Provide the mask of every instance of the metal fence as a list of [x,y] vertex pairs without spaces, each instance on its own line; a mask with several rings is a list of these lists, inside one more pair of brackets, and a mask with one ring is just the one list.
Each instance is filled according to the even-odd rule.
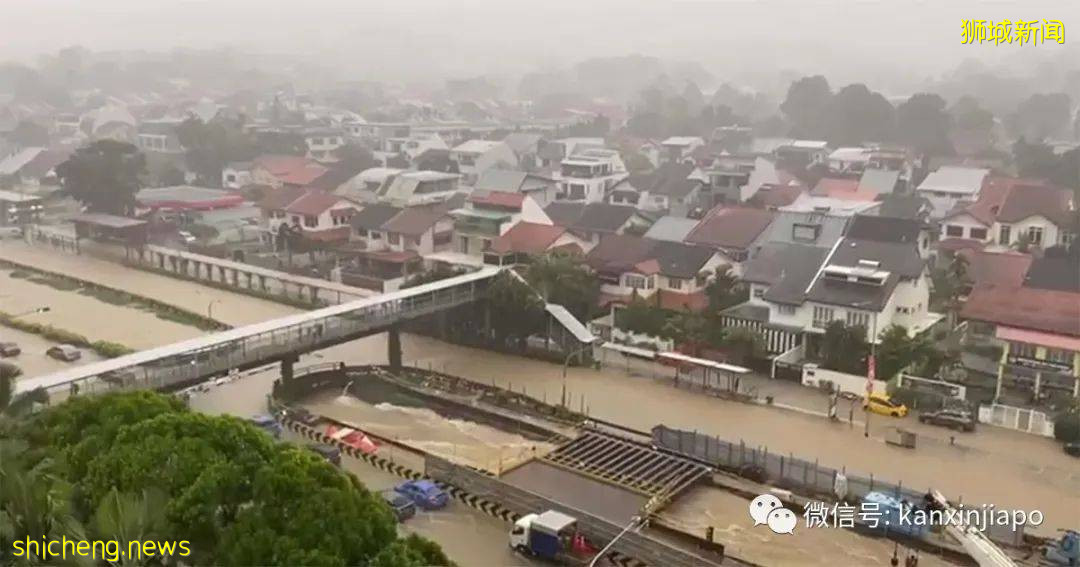
[[[871,492],[882,492],[910,502],[921,502],[929,487],[924,490],[916,490],[901,483],[892,483],[872,476],[864,476],[826,466],[788,454],[770,452],[767,447],[749,447],[741,440],[737,443],[693,431],[683,431],[659,425],[652,429],[653,443],[659,447],[704,461],[718,468],[739,471],[751,466],[759,467],[765,482],[805,495],[826,497],[830,500],[834,498],[837,475],[843,473],[847,482],[846,500],[855,502],[859,501]],[[995,541],[1015,546],[1022,540],[1023,527],[1018,527],[1015,531],[1006,526],[992,526],[987,535]]]
[[[668,567],[696,567],[716,565],[720,559],[713,561],[670,545],[643,533],[630,531],[618,537],[625,527],[509,484],[500,480],[436,457],[427,456],[425,460],[425,474],[431,478],[459,488],[471,495],[497,502],[519,516],[530,513],[540,513],[547,510],[557,510],[577,519],[579,531],[593,544],[606,544],[618,538],[610,550],[652,565]],[[740,564],[737,560],[727,559],[725,563]]]

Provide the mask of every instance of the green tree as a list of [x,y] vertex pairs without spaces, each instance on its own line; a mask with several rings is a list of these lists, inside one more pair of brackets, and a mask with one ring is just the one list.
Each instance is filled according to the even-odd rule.
[[[119,492],[113,489],[102,499],[93,515],[90,525],[92,535],[97,539],[117,541],[121,549],[129,549],[129,542],[157,541],[173,539],[165,512],[168,498],[161,491],[151,488],[136,494]],[[160,558],[147,556],[139,557],[128,557],[119,560],[118,565],[160,565]]]
[[441,566],[450,566],[454,565],[439,546],[414,534],[405,538],[397,540],[382,550],[369,564],[373,567],[416,567]]
[[946,111],[946,101],[937,94],[925,93],[917,93],[896,108],[897,140],[913,148],[922,153],[936,155],[948,155],[954,153],[949,137],[949,128],[950,118]]
[[616,312],[616,326],[627,331],[654,336],[665,336],[667,320],[669,316],[668,312],[646,299],[636,296],[625,306]]
[[893,137],[895,129],[895,108],[879,93],[871,91],[863,84],[853,84],[844,87],[831,99],[824,112],[826,123],[825,129],[828,141],[837,146],[851,146],[871,142],[887,141]]
[[1071,118],[1071,101],[1069,95],[1062,93],[1036,93],[1021,102],[1014,113],[1008,117],[1007,122],[1015,134],[1025,138],[1041,142],[1047,138],[1059,135],[1067,131]]
[[944,265],[931,271],[931,303],[935,308],[943,310],[947,313],[949,329],[954,329],[959,310],[962,304],[962,299],[969,291],[972,283],[968,273],[968,261],[964,255],[953,252],[944,252],[941,257],[945,260]]
[[748,288],[740,282],[732,272],[731,266],[725,265],[716,269],[705,290],[709,303],[709,308],[714,311],[723,310],[748,300]]
[[135,194],[140,188],[140,177],[145,171],[145,156],[132,144],[110,140],[100,140],[77,150],[75,154],[56,168],[56,172],[65,193],[84,204],[90,211],[121,215],[129,214],[135,206]]
[[525,270],[524,277],[529,283],[547,302],[561,305],[582,321],[589,321],[595,313],[600,291],[600,283],[578,257],[552,254],[539,257]]
[[733,362],[742,364],[751,359],[764,357],[766,353],[765,341],[760,333],[747,327],[738,327],[728,330],[722,342],[723,347],[730,353]]
[[256,134],[254,141],[258,155],[266,154],[302,156],[307,154],[308,148],[303,135],[295,132],[284,132],[269,131]]
[[799,137],[821,138],[825,136],[824,123],[824,114],[832,99],[833,94],[826,78],[820,75],[801,78],[790,85],[785,99],[779,108],[792,126],[791,135]]
[[903,370],[908,369],[915,375],[932,378],[937,374],[937,368],[944,362],[944,357],[939,357],[936,349],[924,333],[911,338],[907,328],[901,325],[892,324],[881,333],[880,343],[876,350],[876,370],[877,378],[881,380],[889,380]]
[[338,148],[334,153],[340,166],[347,168],[353,171],[362,171],[379,165],[379,162],[375,159],[372,151],[368,148],[362,145],[350,142]]
[[15,380],[22,375],[22,370],[16,365],[6,361],[0,361],[0,420],[7,418],[19,418],[27,415],[35,403],[40,404],[47,404],[49,400],[47,392],[41,388],[15,395]]
[[821,352],[822,366],[828,369],[852,374],[863,375],[867,370],[866,362],[869,351],[866,328],[862,326],[847,326],[843,321],[834,320],[827,326],[821,341]]
[[497,343],[503,345],[517,344],[519,348],[524,348],[526,338],[543,330],[545,313],[543,302],[532,289],[508,272],[504,271],[496,276],[488,287],[485,296],[490,314],[491,330]]
[[222,180],[222,170],[228,162],[251,160],[260,153],[251,136],[244,132],[240,123],[226,120],[216,120],[206,123],[195,117],[183,121],[176,129],[177,136],[181,144],[186,149],[185,158],[187,166],[195,173],[200,184],[211,187],[219,187]]

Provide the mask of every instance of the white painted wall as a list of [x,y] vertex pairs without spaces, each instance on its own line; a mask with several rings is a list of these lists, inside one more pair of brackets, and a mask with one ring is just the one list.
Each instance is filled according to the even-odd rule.
[[[978,240],[984,242],[990,241],[996,237],[990,227],[984,224],[970,215],[966,214],[962,214],[942,221],[939,237],[942,240],[953,238],[958,238]],[[987,235],[983,238],[976,238],[971,235],[972,229],[981,229],[986,230]],[[962,231],[960,235],[954,236],[948,236],[948,227],[959,227]]]
[[[835,371],[819,367],[815,364],[809,363],[803,366],[802,384],[805,386],[818,387],[820,382],[829,381],[842,392],[848,392],[862,396],[866,393],[867,377]],[[882,394],[887,394],[887,383],[876,379],[871,381],[873,393]]]

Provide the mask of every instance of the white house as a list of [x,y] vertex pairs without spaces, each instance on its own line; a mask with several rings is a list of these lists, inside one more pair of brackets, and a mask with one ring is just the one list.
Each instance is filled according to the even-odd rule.
[[607,197],[608,202],[615,204],[630,205],[646,211],[668,211],[675,216],[686,216],[692,208],[698,205],[701,189],[705,187],[704,174],[691,163],[681,162],[669,162],[650,172],[628,176],[612,186]]
[[466,184],[471,184],[475,182],[480,174],[500,164],[505,167],[512,168],[517,166],[518,162],[516,154],[506,142],[474,139],[465,142],[451,149],[450,154],[450,159],[457,163],[459,171],[464,177]]
[[974,202],[978,200],[985,180],[990,172],[986,169],[947,166],[942,167],[928,175],[917,188],[917,194],[926,198],[932,206],[931,218],[940,219],[956,208],[961,201]]
[[604,201],[608,191],[614,187],[616,183],[627,176],[625,165],[617,151],[603,148],[587,148],[562,160],[559,178],[560,188],[560,200],[596,203]]
[[380,202],[390,203],[399,206],[411,206],[445,201],[458,192],[460,176],[456,174],[431,171],[406,171],[398,174],[388,176],[379,191],[377,198]]
[[350,222],[352,216],[360,209],[357,205],[345,199],[321,190],[306,190],[278,189],[267,195],[259,205],[261,210],[266,234],[271,237],[279,233],[283,224],[302,232],[306,238],[325,242],[349,240],[352,231]]
[[662,151],[660,159],[661,163],[681,162],[682,160],[690,158],[693,151],[700,147],[704,146],[706,142],[703,138],[695,136],[674,136],[666,139],[661,142]]
[[303,135],[308,148],[307,157],[325,162],[337,162],[336,151],[345,144],[345,135],[343,130],[336,128],[313,128],[304,130]]
[[1075,208],[1070,192],[1038,182],[1032,182],[1011,178],[990,178],[986,183],[977,201],[967,204],[962,202],[942,219],[940,237],[943,245],[952,240],[961,239],[975,242],[989,249],[1005,249],[1015,246],[1023,236],[1031,246],[1043,248],[1071,243],[1075,229],[1070,218]]
[[464,206],[449,213],[454,217],[454,250],[463,254],[479,256],[490,249],[493,242],[508,231],[519,222],[528,222],[533,224],[554,225],[540,204],[527,194],[497,191],[474,191],[469,197]]

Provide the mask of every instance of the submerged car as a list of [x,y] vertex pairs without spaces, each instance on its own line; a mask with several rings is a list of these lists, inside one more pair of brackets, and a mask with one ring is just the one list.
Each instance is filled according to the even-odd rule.
[[875,393],[869,396],[862,406],[864,410],[882,415],[896,417],[903,417],[907,415],[908,409],[904,404],[893,401],[888,395]]
[[271,415],[262,414],[250,418],[250,422],[261,429],[272,435],[276,439],[280,439],[283,430],[281,424]]
[[398,522],[403,522],[416,515],[416,506],[412,500],[407,496],[396,492],[392,490],[388,490],[381,493],[383,498],[393,511]]
[[939,410],[919,413],[918,420],[923,423],[951,428],[969,432],[975,430],[976,421],[972,413],[966,410],[958,409],[943,409]]
[[21,353],[21,349],[17,343],[11,342],[0,342],[0,357],[4,358],[9,357],[17,356]]
[[79,349],[72,345],[67,344],[50,347],[46,352],[46,355],[55,359],[68,362],[72,362],[81,359],[82,353]]
[[394,491],[407,497],[420,508],[427,510],[443,508],[448,504],[448,497],[446,493],[433,482],[429,480],[410,480],[395,487]]
[[309,444],[305,447],[318,454],[330,463],[336,466],[340,466],[341,462],[341,451],[337,447],[325,444]]

